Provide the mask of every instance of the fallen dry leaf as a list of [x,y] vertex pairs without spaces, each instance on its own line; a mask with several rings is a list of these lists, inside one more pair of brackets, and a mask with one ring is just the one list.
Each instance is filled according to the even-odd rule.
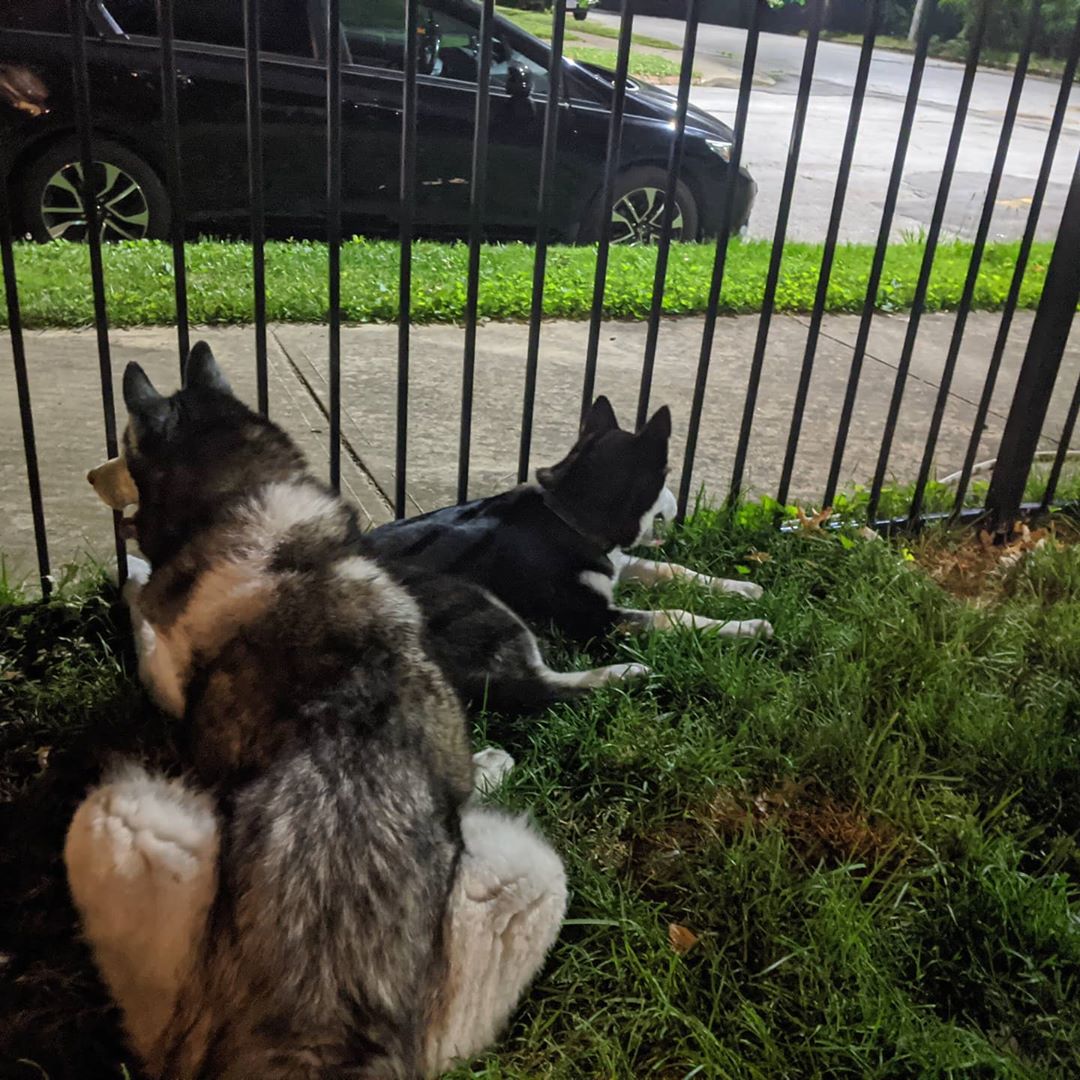
[[752,550],[745,557],[747,561],[751,561],[759,563],[763,563],[771,560],[771,555],[767,552]]
[[36,752],[36,759],[40,771],[43,772],[48,768],[48,762],[52,747],[50,746],[41,746]]
[[951,534],[931,539],[916,548],[915,559],[936,582],[952,594],[978,603],[984,601],[1000,589],[1008,572],[1030,553],[1048,548],[1059,550],[1067,543],[1076,543],[1076,534],[1060,522],[1052,522],[1049,528],[1032,528],[1021,522],[1007,535],[996,534],[984,529],[968,534]]
[[676,923],[670,923],[668,929],[668,938],[672,948],[679,955],[684,955],[699,942],[698,936],[684,926]]
[[802,529],[806,531],[813,531],[820,530],[822,524],[828,520],[832,514],[832,508],[826,508],[809,515],[800,507],[796,507],[796,515]]

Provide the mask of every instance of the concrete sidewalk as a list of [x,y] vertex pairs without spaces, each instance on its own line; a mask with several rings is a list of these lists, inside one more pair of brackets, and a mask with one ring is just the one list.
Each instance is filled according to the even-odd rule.
[[[85,482],[85,471],[105,456],[96,336],[89,330],[27,333],[25,340],[53,569],[88,553],[107,559],[111,548],[110,518]],[[371,523],[388,520],[394,484],[397,327],[367,324],[342,329],[343,488]],[[455,325],[415,326],[411,339],[408,490],[412,512],[452,502],[456,488],[463,330]],[[480,496],[507,487],[515,480],[523,391],[527,325],[489,323],[478,334],[470,493]],[[297,438],[318,471],[327,468],[326,327],[310,325],[271,326],[269,367],[271,415]],[[758,323],[757,315],[719,320],[693,479],[718,499],[727,491]],[[750,493],[772,493],[779,479],[809,320],[802,316],[773,317],[744,481]],[[828,316],[823,323],[791,495],[811,505],[821,498],[859,322],[856,316]],[[550,463],[562,456],[575,436],[588,324],[581,322],[548,322],[542,329],[531,465]],[[879,315],[875,319],[844,459],[842,486],[868,482],[873,472],[908,317]],[[17,581],[34,571],[33,535],[12,366],[6,363],[0,376],[0,544],[9,577]],[[900,483],[917,474],[954,318],[947,313],[923,318],[890,458],[890,477]],[[996,312],[970,315],[935,458],[938,476],[960,466],[1000,318]],[[665,319],[660,333],[652,400],[674,410],[672,485],[677,486],[702,333],[703,318]],[[609,395],[624,425],[633,422],[646,329],[645,323],[612,322],[603,325],[596,391]],[[176,332],[168,327],[111,332],[116,401],[120,402],[120,375],[129,360],[138,360],[163,390],[177,384]],[[192,331],[210,341],[240,397],[255,399],[254,333],[250,327],[211,327]],[[1016,317],[979,457],[994,457],[1033,316],[1021,311]],[[1073,331],[1041,445],[1054,447],[1080,371],[1080,331]]]

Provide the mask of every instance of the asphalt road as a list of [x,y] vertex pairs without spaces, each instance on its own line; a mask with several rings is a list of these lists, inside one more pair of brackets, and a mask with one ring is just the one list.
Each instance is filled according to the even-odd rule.
[[[789,238],[816,241],[824,239],[859,55],[857,46],[820,42],[788,229]],[[769,82],[754,88],[748,119],[744,161],[759,183],[759,194],[750,225],[750,236],[772,238],[806,39],[774,34],[761,34],[755,71]],[[912,66],[911,55],[878,50],[873,59],[841,229],[841,240],[872,242],[876,237]],[[962,65],[930,59],[925,70],[892,231],[895,240],[927,229],[941,180],[941,170],[963,72]],[[944,219],[943,234],[968,238],[975,235],[1012,78],[1012,73],[984,70],[977,75]],[[1056,81],[1030,76],[1026,81],[991,225],[991,239],[1018,239],[1023,231],[1059,87]],[[1040,238],[1053,239],[1080,145],[1080,89],[1074,85],[1038,229]],[[746,30],[703,23],[699,28],[698,56],[715,58],[736,71],[742,67]],[[734,87],[695,87],[691,100],[727,122],[733,122],[737,96]],[[638,32],[682,44],[683,21],[644,16],[634,19]],[[588,20],[617,26],[618,15],[593,11]]]

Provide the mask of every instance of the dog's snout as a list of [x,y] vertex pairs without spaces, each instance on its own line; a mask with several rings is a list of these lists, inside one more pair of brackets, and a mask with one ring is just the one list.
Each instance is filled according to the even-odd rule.
[[97,469],[91,469],[86,475],[87,480],[91,486],[96,486],[96,479]]

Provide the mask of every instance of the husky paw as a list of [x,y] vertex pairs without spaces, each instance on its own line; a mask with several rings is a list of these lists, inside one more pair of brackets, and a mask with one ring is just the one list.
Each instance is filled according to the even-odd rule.
[[709,588],[715,592],[722,592],[737,595],[749,600],[759,600],[765,592],[760,585],[747,581],[716,578],[709,578],[708,583]]
[[731,636],[771,639],[775,633],[771,624],[765,619],[753,619],[724,624],[731,628]]
[[624,663],[606,666],[602,670],[605,682],[621,682],[647,678],[651,673],[651,669],[645,665],[638,663]]
[[505,751],[496,747],[490,747],[473,754],[474,782],[474,790],[480,795],[489,794],[495,791],[514,767],[514,759]]
[[81,907],[108,896],[114,919],[146,917],[146,906],[155,904],[162,890],[206,876],[216,857],[218,824],[206,798],[139,771],[95,790],[78,808],[67,835],[65,854],[72,890]]

